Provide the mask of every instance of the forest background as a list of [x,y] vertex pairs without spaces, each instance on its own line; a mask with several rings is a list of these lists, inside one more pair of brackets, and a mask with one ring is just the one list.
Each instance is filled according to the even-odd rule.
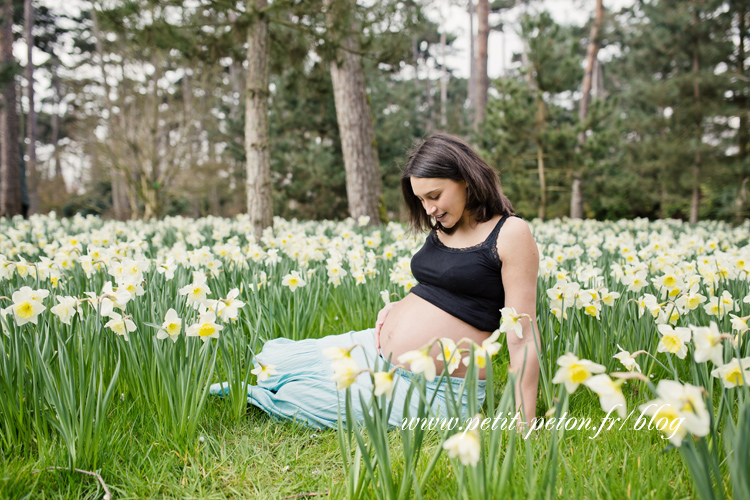
[[[0,36],[0,214],[12,216],[28,200],[28,213],[94,214],[121,219],[185,215],[231,216],[250,211],[257,225],[268,225],[270,214],[288,218],[333,219],[370,214],[372,222],[404,219],[399,180],[401,167],[414,141],[440,130],[468,139],[499,172],[505,193],[522,217],[659,218],[743,220],[748,214],[748,97],[750,93],[746,46],[750,28],[750,0],[640,0],[625,8],[609,11],[606,0],[579,2],[590,14],[584,25],[559,25],[537,0],[450,0],[466,10],[465,22],[471,35],[471,77],[462,79],[446,64],[457,35],[425,14],[440,5],[421,0],[299,0],[195,1],[139,0],[79,1],[65,10],[29,0],[3,0]],[[517,33],[524,46],[499,78],[487,77],[488,38],[491,29]],[[13,54],[14,40],[45,54],[42,63],[21,65]]]

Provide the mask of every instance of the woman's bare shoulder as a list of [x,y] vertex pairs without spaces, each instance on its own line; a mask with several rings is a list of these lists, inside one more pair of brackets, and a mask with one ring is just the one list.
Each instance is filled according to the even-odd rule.
[[522,219],[517,217],[509,217],[505,222],[499,232],[497,239],[497,251],[501,261],[524,259],[539,260],[538,249],[530,227],[528,223]]

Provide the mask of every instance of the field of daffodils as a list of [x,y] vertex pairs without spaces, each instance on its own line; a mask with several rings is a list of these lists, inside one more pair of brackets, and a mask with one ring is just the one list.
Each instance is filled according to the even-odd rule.
[[[212,432],[215,414],[238,425],[249,418],[246,385],[277,375],[276,367],[255,362],[266,340],[282,337],[298,340],[370,328],[384,303],[402,298],[416,283],[410,271],[410,257],[422,246],[425,236],[411,237],[400,223],[372,228],[365,221],[288,221],[279,219],[256,241],[247,217],[117,222],[91,217],[57,218],[53,215],[0,221],[0,452],[0,496],[13,497],[16,491],[35,492],[30,497],[75,498],[82,490],[88,498],[170,497],[191,481],[210,481],[205,453],[222,454],[233,442]],[[608,480],[588,456],[578,456],[575,425],[544,425],[573,415],[606,424],[595,437],[601,449],[636,448],[615,466],[636,470],[650,456],[652,465],[634,473],[645,484],[668,481],[655,463],[671,460],[683,494],[706,499],[750,499],[750,348],[748,344],[750,309],[750,223],[735,227],[713,221],[691,226],[678,221],[623,220],[614,222],[555,220],[530,223],[541,254],[537,307],[541,372],[537,424],[465,429],[417,425],[388,430],[393,374],[370,367],[374,394],[363,423],[322,432],[338,458],[325,464],[325,484],[312,483],[320,495],[338,498],[507,498],[509,493],[522,497],[567,498],[575,479],[599,478],[605,489],[586,489],[587,497],[630,497],[638,478],[605,495]],[[504,335],[516,335],[518,315],[507,309],[495,335],[483,345],[443,345],[443,354],[453,368],[464,356],[471,369],[462,390],[472,399],[477,390],[474,365],[487,363],[487,398],[483,407],[469,404],[476,421],[513,414],[513,375],[508,375]],[[147,453],[152,472],[167,456],[191,470],[203,470],[203,479],[186,479],[185,471],[162,471],[169,486],[135,486],[116,470],[146,459],[128,445],[135,435],[162,448]],[[342,399],[341,419],[352,422],[349,385],[361,370],[344,351],[330,353]],[[262,482],[247,490],[220,482],[205,495],[214,498],[264,497]],[[96,476],[74,492],[44,477],[76,470]],[[423,358],[411,367],[422,374],[411,386],[427,402],[426,381],[443,377]],[[273,422],[284,441],[310,432],[293,424]],[[217,382],[228,382],[225,398],[214,397],[208,389]],[[448,415],[460,415],[461,394],[455,394]],[[637,499],[672,495],[662,493],[633,492]],[[428,421],[427,404],[414,417]],[[237,460],[222,463],[227,470],[238,467]],[[299,479],[308,485],[316,471]]]

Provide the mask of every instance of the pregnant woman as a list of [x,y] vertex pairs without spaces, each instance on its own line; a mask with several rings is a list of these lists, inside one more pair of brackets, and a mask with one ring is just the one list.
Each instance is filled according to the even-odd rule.
[[[400,357],[403,362],[393,379],[400,378],[392,395],[394,406],[389,424],[399,426],[404,406],[409,406],[413,417],[418,401],[416,395],[407,402],[408,382],[414,378],[405,354],[422,348],[435,338],[470,339],[480,346],[500,325],[502,307],[513,307],[518,314],[529,315],[521,320],[522,335],[507,334],[511,369],[523,374],[516,387],[516,402],[526,422],[534,418],[538,385],[539,365],[535,343],[540,343],[537,326],[532,327],[529,318],[536,318],[536,288],[539,259],[537,247],[528,225],[514,214],[511,204],[503,194],[497,174],[471,147],[459,138],[444,134],[435,134],[420,143],[410,154],[401,178],[403,196],[409,211],[410,226],[416,231],[430,230],[423,247],[412,257],[411,270],[418,283],[403,300],[389,304],[380,311],[374,328],[316,339],[297,341],[275,339],[266,343],[257,360],[262,367],[273,366],[276,373],[248,389],[248,401],[276,417],[292,419],[317,427],[336,427],[340,403],[343,411],[343,391],[338,392],[330,359],[325,356],[333,346],[345,349],[356,346],[350,353],[360,367],[392,367]],[[427,384],[428,391],[438,392],[432,409],[444,416],[444,391],[448,382],[458,389],[466,373],[466,365],[461,364],[437,387],[438,378]],[[351,386],[355,417],[361,414],[359,392],[368,400],[373,390],[369,373],[361,373]],[[439,360],[440,346],[436,343],[429,352],[440,375],[444,366]],[[480,405],[484,400],[485,371],[480,369],[478,397]]]

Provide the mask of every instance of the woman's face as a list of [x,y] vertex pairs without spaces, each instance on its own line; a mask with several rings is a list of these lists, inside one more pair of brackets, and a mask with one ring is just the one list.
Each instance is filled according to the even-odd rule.
[[423,178],[411,177],[410,180],[413,191],[422,204],[427,214],[446,228],[451,228],[457,225],[461,225],[469,219],[465,212],[466,198],[466,184],[464,180],[458,181],[442,178]]

